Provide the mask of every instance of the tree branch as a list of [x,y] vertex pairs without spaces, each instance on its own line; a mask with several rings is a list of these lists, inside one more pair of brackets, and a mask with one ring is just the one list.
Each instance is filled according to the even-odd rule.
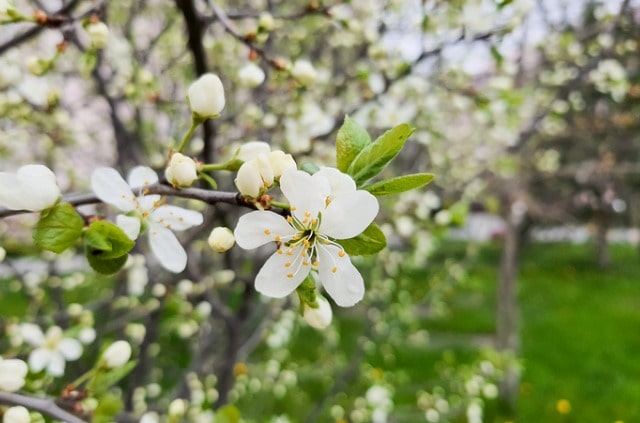
[[0,391],[0,403],[8,405],[20,405],[32,410],[37,411],[67,423],[87,423],[86,421],[72,414],[57,406],[53,400],[49,399],[42,399],[14,393]]

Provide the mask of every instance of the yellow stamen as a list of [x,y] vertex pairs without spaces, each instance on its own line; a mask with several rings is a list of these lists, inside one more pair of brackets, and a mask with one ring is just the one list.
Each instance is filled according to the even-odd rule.
[[311,215],[311,213],[309,212],[305,212],[305,217],[310,217]]
[[332,272],[335,273],[337,272],[337,267],[334,266],[332,269]]
[[339,257],[343,257],[345,256],[345,252],[342,250],[338,252]]
[[287,220],[288,223],[292,223],[293,220],[291,216],[287,216],[286,220]]
[[309,262],[305,260],[305,261],[302,262],[303,266],[308,266],[309,264]]
[[281,249],[277,249],[276,253],[281,255],[282,253],[283,255],[283,251]]
[[286,264],[285,262],[285,266],[286,268],[291,267],[292,263],[291,262],[287,262]]
[[290,209],[292,212],[296,210],[296,207],[292,206],[291,205]]
[[317,260],[313,262],[313,266],[318,266],[319,264],[319,263]]
[[317,223],[317,219],[312,219],[311,221],[312,225],[315,225]]
[[269,235],[271,233],[269,229],[265,229],[264,232],[265,235]]
[[294,275],[292,273],[288,273],[290,274],[287,274],[288,279],[289,278],[293,278]]
[[[142,190],[142,192],[145,196],[146,195],[151,191],[147,188],[146,188]],[[149,183],[145,183],[146,186]]]
[[280,236],[276,235],[275,237],[275,241],[278,242],[280,242],[281,239]]

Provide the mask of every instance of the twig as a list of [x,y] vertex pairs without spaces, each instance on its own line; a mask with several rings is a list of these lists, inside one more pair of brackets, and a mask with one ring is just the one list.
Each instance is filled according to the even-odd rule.
[[8,405],[20,405],[32,410],[37,411],[67,423],[87,423],[86,421],[72,414],[57,406],[53,400],[47,399],[37,398],[19,394],[0,391],[0,403]]

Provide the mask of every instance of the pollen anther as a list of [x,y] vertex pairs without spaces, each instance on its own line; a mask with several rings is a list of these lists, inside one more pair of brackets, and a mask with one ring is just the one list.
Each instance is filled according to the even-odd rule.
[[272,232],[268,229],[265,229],[264,232],[265,235],[268,235]]

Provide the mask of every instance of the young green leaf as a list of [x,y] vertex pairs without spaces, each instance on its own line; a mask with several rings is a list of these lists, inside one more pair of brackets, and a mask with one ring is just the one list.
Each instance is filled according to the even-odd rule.
[[359,235],[353,238],[342,240],[336,240],[343,247],[347,254],[352,256],[363,255],[369,255],[377,253],[383,249],[386,245],[386,238],[384,234],[377,225],[373,222]]
[[128,253],[135,244],[119,227],[110,222],[104,221],[96,221],[91,224],[85,233],[84,241],[85,247],[85,254],[90,265],[96,272],[103,274],[113,274],[122,268],[126,262]]
[[393,158],[400,152],[409,136],[414,132],[414,129],[407,124],[401,124],[386,132],[373,142],[365,147],[352,162],[349,167],[347,173],[352,176],[358,186],[380,173]]
[[84,223],[82,218],[71,204],[67,203],[58,203],[53,207],[42,212],[39,220],[34,230],[33,237],[35,244],[42,248],[56,253],[60,253],[72,246],[81,235]]
[[124,407],[123,400],[119,397],[121,396],[108,393],[101,396],[98,400],[98,404],[95,410],[93,411],[91,421],[93,423],[111,423],[116,421],[116,416]]
[[94,395],[98,395],[106,391],[130,373],[134,369],[137,364],[137,361],[131,361],[122,366],[108,370],[102,369],[97,369],[87,384],[87,389]]
[[357,122],[347,116],[337,134],[336,147],[336,157],[337,167],[341,172],[346,172],[353,161],[364,148],[371,143],[370,137],[366,130],[360,126]]
[[215,419],[216,423],[239,423],[241,416],[240,412],[236,406],[227,404],[219,408],[216,412]]
[[363,189],[376,196],[381,196],[399,193],[423,187],[432,181],[436,177],[432,174],[423,173],[419,174],[414,174],[401,176],[377,182],[373,184],[363,187]]

